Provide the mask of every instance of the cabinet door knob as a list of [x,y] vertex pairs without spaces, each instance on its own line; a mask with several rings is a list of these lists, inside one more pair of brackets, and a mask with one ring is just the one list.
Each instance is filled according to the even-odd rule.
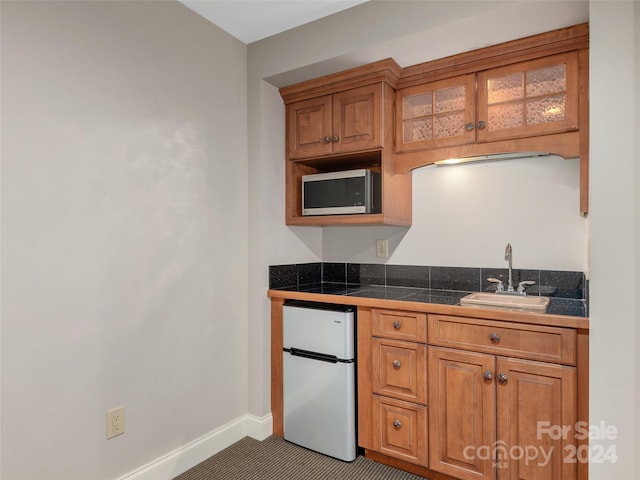
[[401,322],[397,320],[393,322],[393,328],[397,330],[401,328]]
[[505,384],[508,382],[508,378],[505,374],[501,373],[500,372],[497,379],[499,383],[504,385]]
[[492,380],[493,376],[491,372],[489,371],[484,371],[482,375],[483,380],[487,381]]
[[495,333],[491,333],[489,336],[490,341],[493,343],[499,343],[500,341],[500,337],[499,335]]
[[486,122],[484,121],[479,121],[477,125],[477,128],[480,130],[484,129],[486,126]]
[[339,136],[337,135],[333,135],[331,139],[334,143],[339,141]]
[[323,142],[326,144],[330,143],[331,140],[330,139],[328,136],[326,136],[323,138]]
[[394,360],[392,363],[394,369],[399,370],[401,366],[401,362],[398,360]]
[[399,430],[401,428],[402,424],[398,419],[396,419],[393,421],[393,425],[396,430]]
[[470,122],[465,125],[465,130],[468,131],[472,131],[474,128],[474,124]]

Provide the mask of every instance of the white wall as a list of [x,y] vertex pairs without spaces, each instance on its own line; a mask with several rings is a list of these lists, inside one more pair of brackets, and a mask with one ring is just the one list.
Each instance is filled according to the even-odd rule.
[[[636,183],[635,184],[635,208],[633,208],[631,213],[635,213],[635,245],[636,265],[635,288],[637,293],[640,289],[640,256],[637,245],[640,243],[640,187],[640,169],[637,161],[640,156],[640,135],[634,135],[635,139],[635,156],[636,160],[635,167],[631,167],[629,171],[635,168]],[[635,47],[632,51],[635,56],[636,75],[635,73],[636,85],[634,90],[636,93],[636,111],[634,125],[637,132],[640,128],[640,87],[640,61],[636,60],[640,52],[640,9],[636,4],[635,11],[635,21],[633,29],[635,40]],[[636,461],[636,479],[640,474],[640,439],[640,409],[640,382],[637,382],[635,395],[636,403],[635,407],[631,402],[626,408],[636,413],[636,436],[635,441],[636,451],[635,455]],[[635,295],[635,307],[628,307],[632,313],[629,318],[633,318],[633,312],[635,312],[636,324],[636,352],[640,351],[640,295]],[[640,355],[636,355],[636,359],[635,378],[640,377]],[[600,402],[601,408],[607,408],[607,402]],[[615,408],[615,406],[609,405],[609,409]]]
[[[504,246],[510,241],[514,248],[517,268],[587,271],[588,265],[586,251],[586,222],[579,214],[579,165],[576,159],[566,161],[556,157],[444,168],[428,167],[416,170],[413,175],[413,223],[411,229],[387,227],[325,227],[322,232],[322,257],[323,261],[493,267],[504,267]],[[250,78],[261,75],[278,86],[313,75],[390,57],[406,66],[521,37],[588,21],[588,3],[571,1],[550,3],[530,2],[371,2],[319,21],[251,45],[249,49]],[[375,239],[389,239],[390,257],[384,260],[375,256]],[[274,183],[268,198],[276,198],[278,207],[283,203],[283,192]],[[292,259],[271,254],[273,262],[293,263]],[[280,242],[269,251],[289,250]],[[274,109],[270,121],[283,114]],[[541,232],[554,232],[554,236],[542,237]],[[326,38],[325,31],[332,31],[330,38]],[[288,69],[280,72],[275,67]]]
[[[638,207],[638,117],[638,65],[639,7],[635,1],[547,2],[475,2],[470,6],[455,2],[424,2],[401,2],[403,7],[391,12],[398,2],[373,2],[249,46],[249,95],[261,96],[260,79],[267,78],[278,86],[391,56],[405,66],[483,46],[586,21],[591,22],[591,116],[591,226],[578,216],[577,164],[574,160],[540,163],[533,180],[520,176],[533,166],[528,160],[502,164],[496,174],[485,165],[463,167],[466,175],[481,175],[483,183],[464,191],[443,192],[451,197],[440,212],[430,205],[414,205],[414,223],[410,230],[388,227],[307,229],[313,232],[323,231],[321,259],[341,261],[374,261],[374,239],[387,237],[395,250],[389,261],[401,263],[501,265],[503,242],[514,242],[517,265],[526,268],[586,269],[592,263],[591,302],[591,421],[617,425],[620,431],[616,445],[621,455],[617,462],[591,465],[592,480],[640,479],[638,432],[640,428],[640,369],[639,286],[640,263],[638,257],[640,215]],[[264,235],[260,253],[262,264],[251,264],[250,271],[264,279],[251,286],[250,298],[261,296],[266,286],[265,271],[269,264],[316,260],[317,254],[303,250],[318,239],[305,239],[294,229],[290,229],[298,238],[284,233],[284,224],[250,227]],[[508,191],[501,201],[522,202],[522,209],[533,219],[500,226],[477,205],[496,191]],[[414,173],[414,199],[428,199],[428,187],[443,193],[439,180],[454,173],[422,170]],[[283,110],[274,99],[270,112],[259,111],[266,106],[251,101],[249,113],[268,118],[270,126],[262,125],[260,135],[281,133]],[[282,184],[263,185],[260,197],[266,199],[257,217],[282,206],[284,200]],[[478,244],[454,242],[442,230],[460,233],[461,225],[479,226],[486,223],[496,230],[480,230]],[[271,155],[283,155],[283,146],[264,151],[251,128],[249,145],[269,158],[261,166],[283,170]],[[263,301],[250,317],[250,324],[269,324],[268,305]],[[266,350],[262,359],[250,358],[250,369],[269,362]],[[524,188],[517,194],[510,189],[509,178]],[[468,212],[463,208],[466,198],[476,202]],[[459,224],[452,227],[445,220],[447,214]],[[258,412],[270,409],[266,397]],[[405,18],[412,5],[418,13]],[[545,189],[546,198],[540,198],[540,187]],[[542,202],[544,209],[536,210],[536,202]],[[515,215],[512,202],[507,214]],[[585,250],[591,235],[590,252]],[[250,397],[257,395],[250,385]]]
[[[375,239],[387,238],[392,251],[384,263],[456,266],[504,267],[504,247],[509,241],[514,246],[516,268],[587,271],[585,220],[579,216],[579,181],[577,160],[564,161],[554,157],[475,165],[461,165],[446,168],[428,167],[416,170],[413,175],[413,223],[410,229],[328,227],[323,231],[323,260],[381,263],[375,255]],[[533,2],[417,2],[399,2],[414,11],[408,25],[413,26],[416,18],[428,19],[428,27],[418,31],[405,31],[395,38],[388,38],[339,57],[344,64],[394,57],[403,67],[562,27],[588,21],[587,2]],[[393,8],[395,2],[382,2],[382,7]],[[541,232],[554,232],[553,236],[541,237]],[[367,4],[351,10],[365,10]],[[279,75],[276,80],[281,81],[287,75]]]
[[315,262],[322,260],[322,228],[288,228],[284,225],[285,209],[283,195],[273,195],[274,189],[284,192],[285,186],[284,158],[285,114],[283,105],[277,89],[258,77],[249,75],[249,122],[252,140],[249,144],[249,279],[248,287],[249,303],[249,347],[248,351],[249,373],[249,412],[262,417],[270,413],[270,303],[266,293],[268,286],[268,266],[275,264]]
[[[247,261],[246,46],[176,2],[2,2],[2,469],[0,476],[5,480],[111,479],[129,472],[247,413]],[[109,441],[105,437],[105,411],[120,405],[126,406],[126,433]]]
[[[250,68],[279,87],[392,56],[402,66],[407,66],[566,26],[588,20],[588,4],[586,0],[569,0],[549,2],[538,0],[391,0],[372,1],[252,44],[248,48]],[[302,38],[314,40],[302,42]]]
[[[250,227],[250,330],[259,329],[268,335],[269,309],[264,293],[268,286],[267,265],[319,261],[381,262],[375,255],[375,239],[388,237],[392,255],[387,261],[395,263],[460,266],[503,266],[504,247],[510,240],[514,245],[517,268],[584,270],[586,263],[586,222],[579,214],[578,166],[576,160],[547,159],[514,161],[446,169],[424,168],[414,172],[414,223],[410,229],[391,227],[285,227],[284,221],[284,107],[274,86],[280,86],[392,56],[404,66],[587,21],[589,5],[585,2],[449,2],[381,1],[366,3],[332,16],[248,45],[249,145],[251,193],[260,199],[252,203]],[[250,369],[269,379],[268,339],[250,339]],[[264,380],[249,384],[249,402],[252,413],[260,415],[270,411],[269,397],[260,390],[267,384]],[[463,189],[448,189],[440,181],[453,176],[467,176]],[[563,236],[563,241],[544,240],[540,233],[554,230]],[[478,230],[473,237],[455,238],[470,225]],[[497,221],[491,198],[509,221]]]
[[[324,261],[476,267],[505,267],[504,248],[509,241],[514,248],[514,264],[516,268],[584,271],[586,262],[585,245],[585,221],[579,214],[579,163],[577,159],[565,160],[555,156],[442,167],[432,166],[416,169],[413,173],[413,224],[411,228],[391,227],[346,228],[342,227],[324,228]],[[375,252],[375,239],[389,239],[389,259],[377,258]]]
[[590,83],[591,105],[591,143],[590,147],[591,169],[591,258],[592,272],[590,304],[591,308],[590,352],[591,356],[590,387],[590,420],[593,425],[602,422],[618,428],[617,438],[593,442],[606,448],[615,447],[618,458],[616,463],[595,463],[591,465],[591,479],[640,479],[640,312],[639,253],[640,237],[638,233],[639,219],[640,152],[638,145],[640,122],[640,84],[638,80],[640,51],[640,5],[636,2],[597,2],[591,2],[591,76]]

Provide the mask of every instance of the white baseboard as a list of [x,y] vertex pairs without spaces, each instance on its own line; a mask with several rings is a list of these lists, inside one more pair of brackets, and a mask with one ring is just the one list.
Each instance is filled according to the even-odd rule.
[[272,435],[273,429],[273,421],[271,413],[263,417],[259,417],[249,414],[247,417],[247,435],[257,440],[261,441]]
[[272,434],[272,418],[271,414],[261,417],[247,414],[145,465],[117,479],[120,480],[171,480],[220,451],[247,436],[262,441]]

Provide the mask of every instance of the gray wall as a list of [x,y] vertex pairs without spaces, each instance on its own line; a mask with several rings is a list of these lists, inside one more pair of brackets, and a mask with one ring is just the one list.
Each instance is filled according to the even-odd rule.
[[[247,267],[246,46],[176,2],[2,2],[2,469],[0,476],[5,480],[112,479],[145,464],[247,413]],[[126,406],[126,434],[108,441],[105,437],[105,411],[120,405]]]

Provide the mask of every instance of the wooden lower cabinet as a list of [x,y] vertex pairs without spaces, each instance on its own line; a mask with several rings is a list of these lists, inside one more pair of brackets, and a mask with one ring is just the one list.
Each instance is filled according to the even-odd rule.
[[372,400],[373,446],[374,450],[395,458],[420,465],[427,465],[427,426],[428,420],[427,407],[376,395],[373,395]]
[[[576,478],[576,465],[567,460],[574,444],[573,429],[576,423],[576,367],[524,360],[453,349],[429,346],[428,363],[430,421],[429,426],[429,469],[464,480],[477,479],[520,480],[572,480]],[[549,426],[565,426],[571,429],[564,438],[549,434]]]
[[495,442],[496,397],[494,388],[489,388],[483,379],[484,372],[493,372],[495,368],[495,357],[490,355],[429,346],[428,362],[429,366],[429,403],[431,411],[431,419],[429,429],[430,446],[429,459],[429,468],[462,479],[486,479],[495,478],[494,461],[487,455],[478,455],[479,449],[484,446],[492,446]]
[[426,382],[427,370],[427,346],[408,342],[391,340],[382,338],[372,338],[372,363],[374,367],[373,389],[375,393],[404,400],[423,404],[427,403],[427,386]]
[[[357,337],[358,443],[368,458],[434,480],[588,480],[588,462],[576,462],[576,453],[588,448],[588,438],[577,438],[576,426],[588,422],[588,331],[575,326],[544,325],[545,316],[536,317],[539,321],[529,323],[392,309],[383,304],[379,307],[358,306]],[[272,302],[272,403],[274,435],[283,436],[282,363],[282,299],[274,298]]]
[[427,316],[423,313],[393,310],[358,308],[358,330],[359,444],[369,451],[385,457],[385,461],[400,461],[402,465],[393,465],[402,468],[416,468],[426,470],[428,459],[427,359],[426,335],[427,331]]
[[[512,450],[505,462],[498,459],[498,480],[520,479],[543,480],[573,480],[577,478],[577,464],[573,462],[576,445],[576,371],[575,367],[508,358],[498,357],[496,367],[497,377],[497,440]],[[555,435],[555,429],[560,426],[567,430],[565,435]]]

